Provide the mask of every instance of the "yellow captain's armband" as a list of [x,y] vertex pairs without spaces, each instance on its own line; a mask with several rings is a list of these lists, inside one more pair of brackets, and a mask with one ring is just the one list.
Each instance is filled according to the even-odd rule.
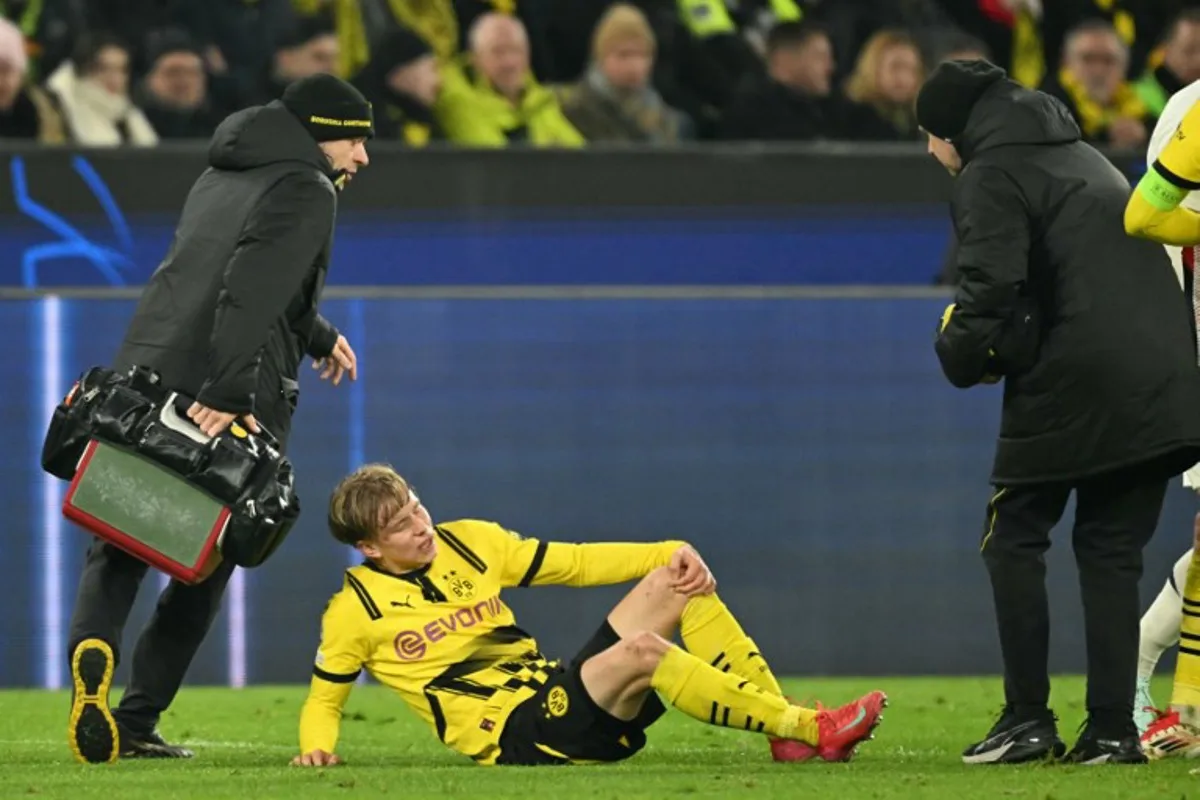
[[1151,206],[1160,211],[1170,211],[1177,207],[1188,194],[1189,190],[1176,185],[1163,176],[1154,165],[1148,170],[1137,185],[1136,190]]

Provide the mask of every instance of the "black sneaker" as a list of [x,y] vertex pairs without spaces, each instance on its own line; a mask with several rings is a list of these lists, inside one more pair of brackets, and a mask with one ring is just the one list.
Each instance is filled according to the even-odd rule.
[[71,710],[68,727],[68,741],[76,759],[84,763],[110,763],[118,759],[118,729],[108,705],[108,697],[115,667],[115,658],[111,647],[104,641],[97,639],[85,639],[72,652],[71,671],[73,685]]
[[962,759],[965,764],[1013,764],[1061,758],[1066,749],[1065,743],[1059,738],[1054,715],[1048,710],[1036,717],[1020,716],[1007,707],[985,739],[963,750]]
[[1113,764],[1147,764],[1148,760],[1135,729],[1116,735],[1109,735],[1104,731],[1100,731],[1089,723],[1085,723],[1084,730],[1065,760],[1070,763],[1086,765]]
[[120,758],[190,759],[195,755],[192,751],[183,747],[172,745],[165,741],[158,732],[154,730],[147,732],[136,732],[123,725],[118,724],[120,735]]

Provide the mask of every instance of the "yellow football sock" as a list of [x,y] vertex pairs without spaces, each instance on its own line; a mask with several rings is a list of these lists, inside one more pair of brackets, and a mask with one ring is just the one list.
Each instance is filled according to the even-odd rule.
[[816,745],[818,736],[817,712],[791,704],[780,695],[769,693],[745,678],[719,670],[673,644],[652,675],[651,685],[674,706],[695,719],[717,726],[739,728],[783,738],[793,739]]
[[747,679],[768,693],[782,696],[782,691],[763,656],[722,601],[714,594],[693,597],[685,607],[680,623],[680,633],[687,651],[718,669]]
[[1182,596],[1182,618],[1171,706],[1200,706],[1200,549],[1194,551],[1184,586],[1180,587]]

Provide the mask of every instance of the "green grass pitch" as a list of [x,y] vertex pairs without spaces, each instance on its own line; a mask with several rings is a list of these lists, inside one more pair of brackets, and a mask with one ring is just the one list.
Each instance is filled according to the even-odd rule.
[[[764,739],[744,732],[710,728],[674,711],[651,730],[647,749],[623,765],[532,768],[482,768],[448,751],[387,690],[377,686],[357,687],[347,709],[339,752],[348,764],[330,769],[295,769],[286,765],[295,752],[297,714],[305,693],[304,687],[185,688],[160,727],[168,739],[193,745],[198,757],[191,761],[131,761],[91,767],[74,763],[64,740],[69,698],[61,692],[0,691],[0,799],[105,797],[111,800],[330,798],[593,798],[629,800],[636,798],[916,798],[1065,800],[1069,798],[1200,798],[1200,761],[1163,761],[1143,767],[1033,765],[1018,767],[964,767],[958,759],[962,747],[985,732],[1001,703],[999,679],[882,678],[788,681],[785,688],[795,696],[839,703],[876,686],[890,693],[891,704],[874,741],[865,744],[852,764],[772,764]],[[1053,702],[1060,717],[1060,731],[1070,744],[1083,717],[1081,679],[1058,678]],[[1156,685],[1156,698],[1165,699],[1169,690],[1166,682]]]

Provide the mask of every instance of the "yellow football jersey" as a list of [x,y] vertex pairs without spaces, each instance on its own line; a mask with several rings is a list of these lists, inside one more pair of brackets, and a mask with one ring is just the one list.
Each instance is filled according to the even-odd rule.
[[1190,259],[1195,255],[1190,248],[1200,244],[1200,220],[1195,194],[1200,188],[1200,103],[1195,100],[1194,88],[1189,87],[1176,94],[1168,104],[1155,129],[1148,155],[1152,160],[1146,173],[1142,176],[1127,203],[1124,218],[1125,228],[1129,234],[1165,244],[1186,248],[1181,257]]
[[525,539],[489,521],[461,520],[437,526],[437,555],[429,566],[400,575],[388,573],[369,563],[346,570],[344,587],[334,595],[325,612],[310,694],[301,717],[301,752],[317,749],[333,752],[342,707],[360,670],[365,667],[378,681],[394,690],[436,733],[443,743],[483,764],[492,764],[499,755],[499,736],[505,720],[515,707],[535,694],[557,663],[544,657],[533,637],[517,626],[514,615],[501,598],[502,588],[554,584],[580,586],[603,585],[634,580],[665,564],[683,542],[572,544]]
[[1168,172],[1177,185],[1193,189],[1200,180],[1200,121],[1200,102],[1192,104],[1183,117],[1171,137],[1166,141],[1158,155],[1156,162]]

